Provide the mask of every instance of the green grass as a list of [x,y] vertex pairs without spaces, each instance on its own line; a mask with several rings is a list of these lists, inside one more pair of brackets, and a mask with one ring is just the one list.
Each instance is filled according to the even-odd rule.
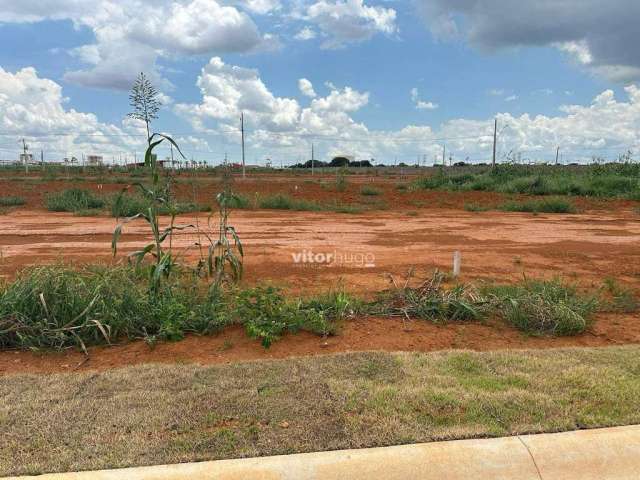
[[499,208],[502,210],[510,212],[548,213],[576,213],[577,211],[572,202],[561,198],[553,197],[539,200],[509,201],[503,204]]
[[469,173],[449,173],[441,171],[431,176],[422,178],[413,183],[414,188],[465,191],[473,190],[536,195],[566,195],[600,197],[617,197],[633,199],[640,199],[640,163],[615,163],[613,164],[571,167],[540,165],[499,165],[493,170],[489,168],[475,168]]
[[324,209],[319,203],[308,200],[294,198],[284,194],[278,194],[260,198],[258,202],[259,208],[266,209],[290,210],[301,211],[319,211]]
[[463,208],[467,211],[472,212],[484,212],[489,210],[491,209],[487,206],[481,205],[482,204],[475,202],[471,202],[473,203],[465,203]]
[[[356,214],[360,213],[365,210],[362,205],[346,204],[336,201],[329,203],[321,203],[310,200],[294,198],[284,194],[276,194],[266,197],[258,198],[256,202],[258,208],[265,209],[287,210],[298,211],[332,211],[337,213]],[[379,206],[377,203],[374,208]]]
[[72,188],[53,193],[46,196],[45,201],[46,208],[51,211],[58,212],[75,212],[93,209],[99,209],[105,207],[105,201],[90,191],[85,189]]
[[437,273],[419,288],[403,288],[380,293],[376,299],[368,302],[348,295],[343,291],[330,292],[311,298],[292,297],[274,286],[259,286],[247,289],[234,288],[215,295],[210,294],[204,282],[186,271],[166,280],[164,288],[151,295],[146,280],[148,273],[144,267],[137,271],[127,267],[108,267],[88,266],[76,269],[62,265],[29,268],[19,273],[14,281],[0,285],[0,349],[59,349],[73,346],[80,347],[143,338],[152,343],[159,340],[180,340],[188,333],[211,334],[231,324],[244,325],[249,335],[268,347],[286,332],[308,331],[324,336],[336,334],[340,321],[355,314],[409,317],[438,323],[482,321],[493,316],[502,317],[508,324],[529,334],[559,336],[580,334],[588,328],[599,305],[596,295],[579,294],[575,286],[558,281],[527,281],[512,285],[475,287],[471,284],[460,284],[448,287],[441,284],[445,276]]
[[547,334],[558,336],[576,335],[585,331],[593,321],[593,316],[600,304],[596,296],[580,294],[575,286],[567,284],[558,279],[552,280],[527,280],[519,284],[511,285],[490,286],[484,289],[484,293],[495,297],[498,301],[499,311],[508,323],[525,332],[538,335]]
[[0,196],[0,207],[9,207],[20,206],[25,205],[26,202],[24,198],[17,196]]
[[101,469],[381,446],[470,438],[479,438],[636,424],[640,422],[640,346],[529,351],[410,353],[355,353],[209,366],[160,364],[106,370],[40,375],[0,375],[0,476]]
[[[151,205],[150,200],[139,195],[123,194],[119,194],[114,196],[109,200],[111,215],[117,218],[133,216],[137,214],[146,212]],[[207,212],[211,210],[211,207],[190,202],[176,202],[170,206],[161,206],[158,212],[162,215],[167,215],[171,213],[172,209],[174,213],[179,214],[198,212]]]
[[[74,346],[80,347],[143,338],[150,342],[182,339],[186,333],[212,334],[232,323],[245,325],[249,335],[260,340],[266,348],[286,331],[293,332],[305,330],[326,336],[336,332],[335,322],[344,318],[343,312],[337,316],[335,304],[319,298],[303,300],[288,297],[278,288],[261,286],[246,290],[234,289],[213,296],[198,279],[185,273],[163,289],[155,296],[149,295],[145,270],[136,271],[128,267],[103,267],[91,266],[75,269],[61,265],[30,268],[21,272],[13,282],[0,286],[0,348],[43,349],[58,349]],[[341,293],[349,305],[356,305],[346,294]]]
[[635,294],[628,288],[621,286],[614,278],[605,278],[604,283],[604,287],[607,297],[605,300],[607,308],[610,311],[621,313],[636,313],[640,308],[640,304]]
[[363,186],[360,190],[360,194],[364,196],[376,196],[381,195],[382,192],[378,189],[375,188],[371,186]]

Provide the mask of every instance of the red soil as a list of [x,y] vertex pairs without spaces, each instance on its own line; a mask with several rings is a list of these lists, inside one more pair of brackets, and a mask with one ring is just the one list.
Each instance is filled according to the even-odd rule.
[[[279,193],[326,202],[361,203],[360,184],[372,183],[383,193],[373,200],[384,202],[386,209],[354,214],[253,210],[235,210],[230,217],[245,245],[246,284],[269,281],[296,293],[324,290],[341,282],[348,291],[364,294],[388,287],[387,272],[399,277],[414,267],[416,278],[428,276],[436,268],[449,272],[453,251],[462,251],[462,280],[484,280],[513,281],[523,277],[560,276],[588,288],[598,288],[608,276],[636,291],[640,290],[640,250],[640,224],[632,202],[576,200],[583,213],[575,215],[538,215],[497,212],[466,212],[462,208],[467,201],[492,206],[505,199],[494,193],[400,192],[394,187],[407,179],[375,177],[350,177],[346,193],[328,187],[335,179],[325,178],[326,186],[294,176],[277,176],[235,181],[236,189],[248,195]],[[216,337],[191,337],[179,343],[158,345],[153,351],[141,343],[95,350],[82,368],[101,368],[148,361],[193,361],[205,363],[370,349],[427,351],[450,348],[492,349],[497,348],[541,348],[570,345],[604,345],[639,342],[640,334],[637,315],[599,317],[591,333],[571,339],[532,339],[500,324],[435,326],[415,321],[407,333],[398,320],[360,319],[347,323],[339,336],[329,339],[326,346],[320,338],[303,334],[284,339],[266,352],[238,329],[231,329]],[[43,194],[71,186],[63,180],[41,184],[0,179],[1,194],[27,197],[27,205],[0,216],[0,277],[11,278],[20,267],[57,261],[110,262],[110,242],[116,219],[106,217],[81,217],[47,212],[42,209]],[[40,355],[28,353],[0,352],[0,372],[27,371],[55,371],[71,369],[82,360],[82,355],[74,352]],[[361,255],[373,259],[374,266],[367,267],[347,262],[340,265],[294,263],[294,255],[306,251],[337,254],[347,261]],[[198,179],[194,196],[192,185],[178,184],[179,196],[208,203],[219,186],[217,179]],[[145,224],[136,222],[127,225],[121,241],[122,252],[131,251],[149,238]],[[173,243],[179,247],[192,247],[198,236],[185,231]],[[124,185],[104,184],[101,191],[120,191]],[[100,190],[96,183],[84,182],[73,185]],[[180,223],[193,223],[194,216],[185,216]],[[200,224],[206,224],[206,215],[200,215]],[[198,257],[194,247],[187,256]]]
[[482,351],[505,349],[534,349],[568,347],[596,347],[640,343],[640,320],[636,317],[613,315],[601,315],[591,329],[585,334],[575,337],[556,338],[527,336],[499,322],[459,324],[440,326],[424,321],[405,322],[395,318],[359,318],[345,323],[337,336],[324,339],[305,332],[286,336],[266,350],[255,340],[250,339],[241,327],[232,327],[215,336],[190,336],[179,342],[158,344],[153,348],[141,341],[114,346],[89,348],[89,357],[78,351],[69,350],[58,353],[36,353],[20,351],[0,352],[0,374],[23,373],[44,373],[107,369],[145,363],[177,363],[217,364],[251,360],[258,360],[327,354],[349,351],[412,351],[425,352],[449,349],[466,349]]

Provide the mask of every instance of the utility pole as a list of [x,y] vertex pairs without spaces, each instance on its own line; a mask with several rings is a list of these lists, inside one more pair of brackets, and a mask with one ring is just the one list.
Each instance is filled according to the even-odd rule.
[[497,134],[497,119],[496,117],[494,124],[494,134],[493,147],[492,166],[495,170],[496,162],[496,154]]
[[443,169],[446,165],[446,145],[443,145],[442,162]]
[[245,113],[241,112],[241,132],[242,154],[242,178],[244,179],[246,175],[245,164],[245,147],[244,126],[244,114]]
[[314,145],[312,142],[311,149],[311,171],[312,177],[314,174],[314,166],[315,162],[314,157]]
[[43,151],[41,148],[41,156],[40,154],[41,166],[41,167],[44,172],[44,158]]
[[26,143],[26,141],[23,137],[22,141],[23,145],[23,159],[25,166],[25,172],[28,173],[28,156],[27,151],[28,153],[28,147]]
[[559,152],[560,148],[558,145],[556,153],[556,157],[555,164],[558,165],[559,157]]

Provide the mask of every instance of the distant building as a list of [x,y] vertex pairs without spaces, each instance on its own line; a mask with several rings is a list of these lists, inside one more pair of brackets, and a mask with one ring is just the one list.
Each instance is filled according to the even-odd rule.
[[92,166],[98,166],[103,164],[103,158],[102,156],[94,155],[88,155],[86,158],[86,164]]
[[25,163],[33,163],[33,155],[29,153],[25,154],[26,153],[23,153],[19,155],[19,162],[24,164]]

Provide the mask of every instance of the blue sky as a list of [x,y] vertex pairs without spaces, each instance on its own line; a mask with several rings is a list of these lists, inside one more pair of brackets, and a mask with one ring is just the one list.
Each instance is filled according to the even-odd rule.
[[[124,120],[129,109],[127,87],[140,69],[146,71],[162,91],[166,104],[154,129],[176,134],[195,157],[215,163],[225,151],[237,155],[237,115],[242,109],[247,118],[252,161],[280,158],[289,163],[304,158],[310,142],[315,142],[322,158],[339,152],[389,163],[396,156],[411,162],[419,153],[431,161],[446,142],[457,159],[486,160],[487,134],[495,115],[505,127],[500,146],[504,158],[517,151],[536,159],[546,159],[560,143],[571,158],[583,159],[595,154],[612,157],[639,144],[640,102],[634,101],[635,84],[640,76],[640,56],[632,53],[638,7],[628,0],[540,2],[538,7],[523,6],[493,21],[492,8],[504,12],[504,0],[462,0],[454,11],[445,0],[385,1],[306,1],[252,0],[224,3],[214,0],[182,0],[172,5],[168,2],[101,0],[79,7],[75,1],[58,0],[47,6],[0,1],[0,42],[11,47],[0,50],[0,94],[5,93],[1,156],[11,156],[13,137],[27,136],[34,148],[49,149],[52,157],[93,153],[130,155],[141,152],[140,125]],[[316,95],[305,95],[300,89],[300,78],[310,82]],[[31,94],[14,95],[16,82],[26,85]],[[552,19],[564,29],[542,31]],[[113,141],[95,143],[95,137],[106,134]],[[312,32],[310,40],[297,38],[302,30]],[[166,18],[179,18],[165,30]],[[152,14],[139,16],[146,7]],[[94,114],[89,122],[82,114]]]

